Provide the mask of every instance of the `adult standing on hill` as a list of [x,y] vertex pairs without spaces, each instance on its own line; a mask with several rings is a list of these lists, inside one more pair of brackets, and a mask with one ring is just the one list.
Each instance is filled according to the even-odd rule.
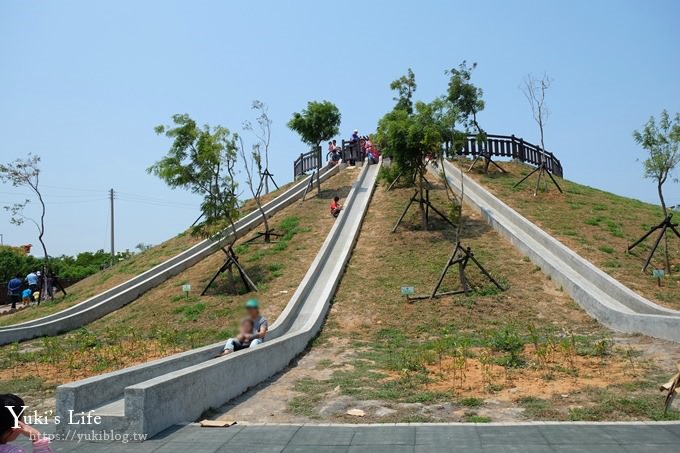
[[34,272],[30,272],[26,277],[25,280],[32,294],[39,291],[39,275],[38,277],[39,271],[38,273]]
[[8,294],[10,298],[11,304],[11,309],[16,309],[16,304],[21,301],[21,288],[23,283],[20,277],[18,275],[8,281]]
[[230,338],[225,345],[222,355],[228,354],[238,350],[251,347],[251,348],[263,343],[268,330],[268,322],[266,318],[260,315],[259,304],[256,299],[249,299],[245,305],[247,316],[252,322],[252,334],[246,334],[244,340],[242,341],[237,338]]

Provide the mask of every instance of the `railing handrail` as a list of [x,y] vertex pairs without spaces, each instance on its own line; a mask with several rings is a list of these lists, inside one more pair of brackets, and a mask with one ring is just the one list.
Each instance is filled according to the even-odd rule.
[[320,169],[322,165],[321,146],[318,146],[306,153],[300,153],[299,157],[294,160],[294,178],[297,178],[303,175],[310,170],[316,170]]
[[455,153],[459,155],[487,155],[499,157],[510,157],[532,165],[539,166],[543,160],[546,167],[551,173],[561,177],[563,176],[563,169],[560,160],[551,152],[542,150],[540,146],[533,144],[513,135],[508,136],[504,135],[486,134],[486,141],[479,142],[477,135],[468,135],[464,147]]

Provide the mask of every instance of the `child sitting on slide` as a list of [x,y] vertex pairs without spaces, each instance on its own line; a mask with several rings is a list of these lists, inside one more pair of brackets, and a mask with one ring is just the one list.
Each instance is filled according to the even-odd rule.
[[21,435],[31,438],[32,444],[32,453],[52,453],[48,438],[43,438],[38,430],[24,422],[21,415],[24,410],[25,405],[23,400],[18,396],[11,394],[4,394],[0,396],[0,453],[26,453],[24,449],[16,446],[9,445],[8,442],[13,442]]
[[339,214],[342,209],[342,207],[339,203],[339,197],[337,196],[336,195],[330,205],[330,211],[333,216],[334,217],[338,217]]

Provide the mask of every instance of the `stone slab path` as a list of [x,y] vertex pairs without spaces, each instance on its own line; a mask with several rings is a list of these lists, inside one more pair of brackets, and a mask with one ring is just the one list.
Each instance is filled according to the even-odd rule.
[[[174,427],[144,443],[126,443],[111,441],[103,443],[53,441],[53,452],[104,452],[108,453],[123,452],[183,452],[210,453],[223,452],[246,453],[383,453],[506,452],[591,452],[595,453],[622,452],[663,452],[680,451],[680,423],[533,423],[529,424],[410,424],[380,425],[237,425],[227,428],[202,428],[195,424]],[[30,446],[24,442],[20,444],[30,452]],[[53,426],[43,432],[53,432]]]

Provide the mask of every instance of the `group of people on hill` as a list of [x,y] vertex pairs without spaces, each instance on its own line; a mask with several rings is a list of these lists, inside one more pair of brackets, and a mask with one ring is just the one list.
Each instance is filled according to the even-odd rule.
[[[372,142],[369,136],[360,136],[358,130],[354,129],[350,139],[346,142],[360,150],[366,155],[366,161],[370,164],[374,164],[378,162],[380,155],[379,151]],[[337,141],[333,138],[328,144],[327,160],[331,166],[336,165],[342,160],[342,147],[338,146]],[[350,165],[354,165],[355,161],[356,155],[351,155],[348,160]]]
[[40,304],[41,300],[52,300],[54,297],[54,290],[55,286],[65,293],[65,292],[58,279],[52,272],[48,273],[46,280],[41,271],[30,272],[23,278],[17,274],[7,283],[7,291],[10,301],[11,309],[17,309],[17,304],[22,303],[24,307],[29,305],[33,302]]

